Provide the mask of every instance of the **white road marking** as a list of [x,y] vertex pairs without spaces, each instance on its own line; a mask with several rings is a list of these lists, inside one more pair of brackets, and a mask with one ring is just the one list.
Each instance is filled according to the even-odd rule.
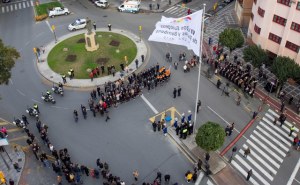
[[264,156],[264,158],[268,159],[273,165],[279,169],[280,168],[280,164],[279,164],[271,158],[268,156],[270,155],[268,155],[253,143],[252,141],[248,140],[247,139],[247,143],[253,148],[257,151],[263,156]]
[[290,141],[288,141],[283,137],[279,134],[277,133],[272,129],[269,129],[271,128],[264,123],[260,121],[259,124],[264,127],[265,127],[265,129],[272,133],[274,135],[281,141],[288,145],[288,146],[292,146],[291,145]]
[[2,8],[2,13],[6,12],[5,11],[5,8],[3,6]]
[[15,10],[18,10],[18,7],[16,3],[15,6]]
[[[246,159],[248,161],[256,167],[261,172],[268,178],[269,178],[269,180],[273,181],[274,178],[265,170],[257,163],[251,158],[252,157],[248,155]],[[240,148],[239,152],[242,156],[244,153],[245,152],[241,149]]]
[[[239,165],[233,160],[231,163],[234,167],[235,165],[235,169],[236,167],[241,174],[242,172],[242,174],[245,178],[247,176],[247,172]],[[249,181],[254,185],[259,185],[254,179],[250,177]]]
[[6,12],[9,12],[9,6],[6,6]]
[[34,6],[33,1],[30,1],[31,6]]
[[214,185],[209,179],[207,182],[207,185]]
[[171,7],[164,11],[167,12],[168,12],[174,9],[175,8],[177,7],[172,6],[174,7]]
[[22,4],[20,3],[18,3],[19,7],[19,9],[22,9]]
[[[273,110],[269,109],[268,112],[269,112],[278,118],[279,118],[279,115],[275,112]],[[294,124],[289,123],[291,122],[285,121],[284,123],[286,124],[290,127],[294,126],[292,125]],[[299,132],[299,129],[297,128],[295,128],[295,131]]]
[[300,159],[299,159],[290,177],[288,183],[287,181],[287,185],[291,185],[293,183],[293,179],[294,180],[297,173],[300,167]]
[[200,173],[195,183],[195,185],[200,185],[201,182],[204,176],[204,174],[201,170]]
[[42,102],[32,99],[31,100],[37,103],[42,104]]
[[23,4],[23,8],[26,8],[26,3],[25,2],[21,3]]
[[48,21],[47,19],[46,21],[45,21],[48,26],[48,28],[49,28],[52,33],[53,31],[49,22]]
[[[284,136],[287,136],[289,134],[285,132],[278,127],[276,126],[267,119],[266,119],[264,116],[262,120],[266,122],[267,123],[269,123],[267,124],[276,130]],[[289,137],[285,137],[287,138],[291,141],[293,141],[293,138]]]
[[[257,154],[257,153],[253,151],[255,150],[251,150],[251,151],[250,155],[254,157],[255,158],[266,167],[275,175],[277,174],[277,171],[274,169],[264,160],[258,155]],[[244,144],[243,147],[245,149],[249,148],[248,147],[248,146]]]
[[[256,128],[266,136],[272,141],[276,141],[277,139],[272,136],[261,128],[262,127],[257,126]],[[276,142],[277,146],[278,145],[287,152],[289,151],[289,148],[288,148],[284,145],[279,142]]]
[[[221,119],[228,125],[232,125],[227,121],[215,111],[209,106],[207,106],[208,108],[209,109]],[[241,132],[235,128],[234,129],[235,131],[239,133]],[[242,137],[247,140],[248,138],[243,135]]]
[[[62,109],[68,109],[70,108],[56,106],[52,105],[51,107]],[[88,108],[87,110],[89,110]]]
[[259,145],[267,151],[270,152],[268,153],[274,156],[272,157],[275,157],[278,161],[282,163],[283,161],[283,159],[281,158],[270,149],[264,144],[257,139],[254,135],[250,135],[251,138]]
[[29,6],[30,8],[30,5],[28,1],[26,3],[28,8]]
[[18,89],[17,90],[19,93],[20,94],[23,96],[27,96],[25,94]]
[[14,9],[13,10],[13,5],[10,5],[10,10],[13,11]]
[[155,114],[158,114],[159,113],[155,107],[145,98],[143,94],[142,93],[141,97],[144,101],[151,109]]
[[264,178],[260,176],[260,174],[255,171],[255,170],[250,167],[252,166],[250,166],[238,155],[236,155],[235,158],[239,160],[247,169],[248,170],[252,169],[253,175],[257,177],[264,185],[270,185]]

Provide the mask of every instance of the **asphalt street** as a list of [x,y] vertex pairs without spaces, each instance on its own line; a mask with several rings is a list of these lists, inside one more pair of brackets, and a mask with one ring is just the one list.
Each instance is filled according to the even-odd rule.
[[[147,104],[140,98],[122,105],[110,111],[111,120],[107,123],[99,116],[93,119],[89,113],[87,121],[80,118],[78,124],[74,123],[72,115],[73,108],[79,109],[80,104],[86,104],[90,93],[83,90],[67,89],[64,97],[55,96],[58,102],[55,106],[41,102],[41,93],[52,87],[50,83],[41,78],[34,64],[36,60],[31,48],[41,46],[49,42],[54,38],[49,26],[55,25],[58,38],[68,32],[67,26],[76,19],[88,17],[97,23],[97,27],[106,27],[108,23],[112,23],[112,28],[126,29],[138,35],[138,26],[143,25],[142,37],[146,40],[152,32],[157,21],[164,15],[175,15],[169,12],[153,14],[148,13],[135,15],[118,12],[112,9],[103,10],[97,8],[89,2],[68,0],[62,3],[72,11],[71,15],[58,17],[37,23],[33,21],[33,8],[26,8],[0,14],[0,36],[4,43],[16,47],[21,54],[21,59],[16,63],[9,86],[0,86],[1,97],[0,106],[0,116],[12,122],[14,116],[19,117],[24,114],[26,107],[38,102],[41,112],[41,120],[49,125],[49,138],[56,148],[68,147],[73,161],[93,167],[98,157],[109,163],[113,173],[119,176],[127,182],[132,182],[132,171],[137,168],[140,173],[140,181],[150,181],[154,179],[157,169],[164,173],[170,173],[172,181],[185,184],[183,176],[187,169],[191,169],[192,165],[171,140],[159,133],[154,133],[148,120],[154,114]],[[193,54],[182,47],[168,44],[148,42],[150,60],[146,67],[158,64],[171,67],[172,76],[169,82],[149,92],[145,91],[144,95],[159,112],[173,106],[182,113],[190,110],[194,111],[197,82],[197,69],[192,69],[191,73],[184,73],[182,69],[183,64],[180,64],[178,70],[174,70],[171,64],[165,61],[164,57],[167,52],[171,52],[175,61],[180,51],[186,51],[189,59]],[[224,126],[234,122],[236,130],[231,137],[227,138],[222,150],[250,120],[252,114],[237,106],[234,101],[234,93],[229,97],[221,96],[221,92],[212,83],[202,76],[200,86],[200,97],[203,107],[198,116],[197,127],[208,120],[217,122]],[[279,170],[274,183],[279,185],[287,181],[296,163],[297,153],[293,152]],[[237,145],[240,149],[257,127],[252,126]],[[180,85],[182,89],[182,96],[173,100],[172,94],[173,88]],[[193,1],[189,6],[194,9],[201,9],[197,1]],[[32,123],[29,128],[37,135],[36,127]],[[95,180],[87,179],[88,184],[96,184]],[[41,183],[47,178],[42,175],[39,179]],[[262,117],[269,110],[265,108],[262,113]],[[207,7],[212,6],[211,1],[207,1]],[[26,182],[34,182],[29,176]],[[296,175],[296,179],[300,179],[299,171]],[[207,178],[200,183],[207,184]],[[252,107],[258,107],[258,103],[254,103]],[[225,156],[229,158],[230,152]]]

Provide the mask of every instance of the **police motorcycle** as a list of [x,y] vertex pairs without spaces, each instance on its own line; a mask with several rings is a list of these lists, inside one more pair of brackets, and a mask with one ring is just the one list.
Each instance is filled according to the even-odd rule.
[[13,124],[20,128],[26,128],[26,126],[22,119],[16,118],[14,118]]
[[46,102],[50,102],[54,104],[56,103],[55,99],[53,97],[50,92],[51,91],[47,91],[46,94],[42,93],[42,97],[41,98]]
[[62,97],[64,94],[64,92],[62,87],[57,86],[53,86],[52,89],[52,91],[56,94],[60,94]]
[[26,111],[30,116],[34,117],[39,118],[39,114],[37,110],[31,107],[28,107],[26,110]]

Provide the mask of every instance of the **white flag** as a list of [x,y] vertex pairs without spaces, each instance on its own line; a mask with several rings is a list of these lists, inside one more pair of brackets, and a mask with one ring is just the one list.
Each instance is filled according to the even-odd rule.
[[148,40],[153,41],[173,44],[186,46],[189,49],[193,50],[193,51],[198,57],[200,54],[200,40],[201,34],[202,18],[203,10],[200,10],[190,15],[185,16],[180,18],[170,18],[162,17],[161,21],[160,21],[156,23],[156,27],[152,34],[150,36]]

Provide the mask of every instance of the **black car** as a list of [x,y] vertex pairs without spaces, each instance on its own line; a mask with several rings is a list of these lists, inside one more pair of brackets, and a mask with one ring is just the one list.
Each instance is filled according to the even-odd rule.
[[9,0],[2,0],[2,3],[9,3],[11,1]]

